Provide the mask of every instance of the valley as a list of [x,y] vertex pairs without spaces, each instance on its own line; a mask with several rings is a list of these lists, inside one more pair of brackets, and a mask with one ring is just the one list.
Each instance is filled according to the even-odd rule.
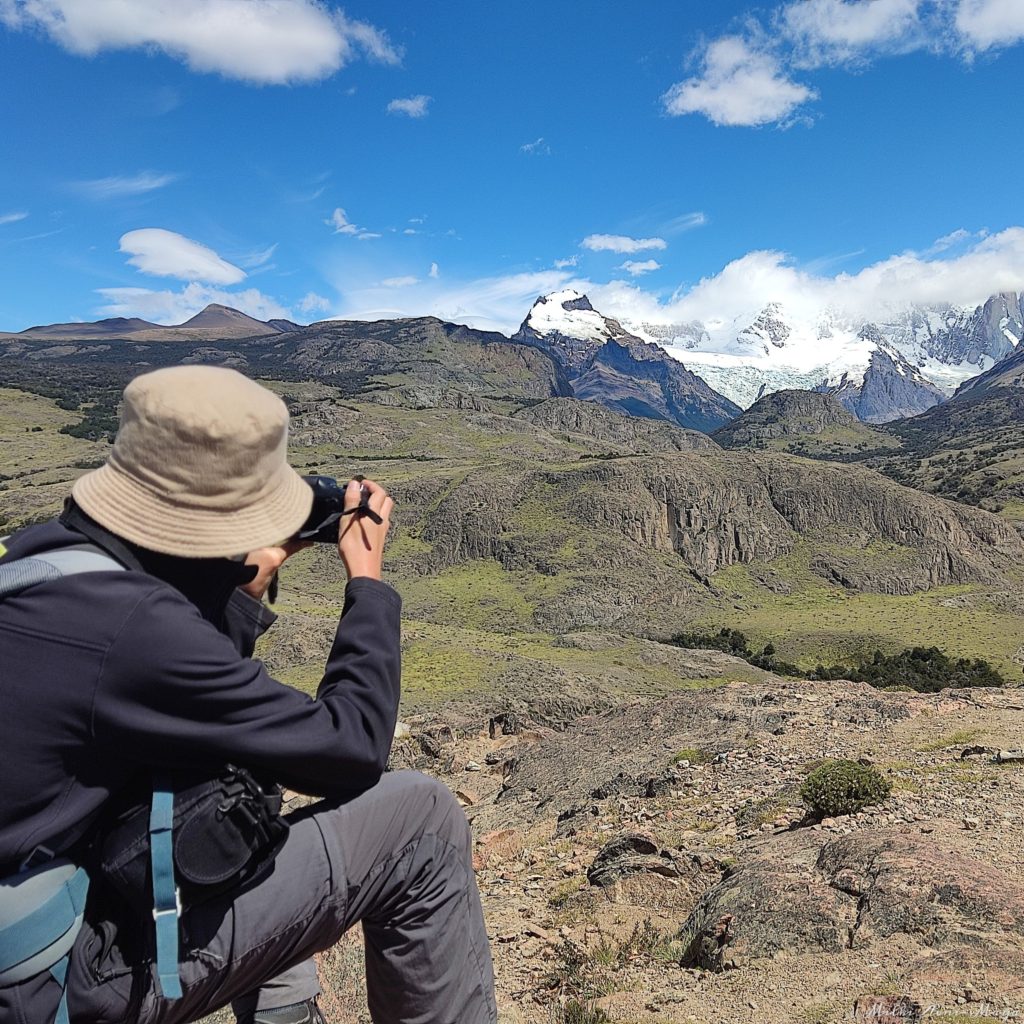
[[[890,424],[864,424],[835,395],[787,390],[769,395],[705,433],[691,425],[721,404],[684,374],[622,336],[560,351],[538,337],[511,340],[427,318],[374,324],[331,323],[255,336],[154,341],[113,337],[7,338],[0,387],[0,509],[3,533],[56,514],[75,476],[106,458],[120,389],[135,372],[184,360],[240,367],[283,396],[291,411],[290,460],[300,472],[370,476],[386,485],[397,501],[385,572],[403,597],[403,706],[391,766],[431,771],[453,788],[473,822],[478,876],[492,939],[503,1024],[734,1021],[1004,1020],[1024,1011],[1017,948],[1024,894],[1014,851],[1024,833],[1020,769],[993,761],[999,751],[1024,747],[1017,687],[1024,662],[1024,538],[1016,509],[1020,391],[999,384]],[[932,694],[877,690],[862,683],[783,678],[722,651],[681,649],[666,642],[675,634],[728,628],[804,670],[922,646],[991,663],[1008,686]],[[345,587],[336,554],[323,545],[297,555],[282,571],[277,623],[257,652],[278,679],[314,694]],[[894,789],[882,805],[824,821],[807,816],[799,794],[803,778],[825,758],[847,758],[877,767]],[[338,1020],[366,1021],[358,933],[321,958],[326,1005]],[[598,379],[597,401],[581,401],[576,388]],[[626,415],[636,399],[650,415]],[[613,865],[600,884],[592,868]]]

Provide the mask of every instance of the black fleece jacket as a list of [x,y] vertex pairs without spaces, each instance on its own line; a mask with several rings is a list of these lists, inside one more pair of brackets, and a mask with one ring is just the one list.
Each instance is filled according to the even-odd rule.
[[231,561],[168,559],[124,544],[72,507],[60,521],[29,528],[10,538],[3,562],[91,540],[110,552],[127,570],[81,574],[39,584],[0,601],[0,877],[10,873],[40,844],[67,850],[86,832],[106,799],[155,769],[215,767],[231,762],[259,771],[296,790],[318,796],[339,796],[374,785],[384,770],[394,733],[400,686],[400,597],[386,584],[361,577],[348,583],[340,622],[315,699],[271,678],[260,661],[250,659],[255,640],[275,618],[258,602],[236,589],[252,572]]

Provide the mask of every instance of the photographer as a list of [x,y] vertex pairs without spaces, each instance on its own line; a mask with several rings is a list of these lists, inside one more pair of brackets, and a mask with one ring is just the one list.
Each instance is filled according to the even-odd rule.
[[[273,679],[251,655],[256,639],[274,619],[260,601],[283,561],[303,545],[293,539],[310,512],[313,491],[286,463],[288,410],[274,394],[232,370],[186,365],[143,374],[126,387],[119,432],[107,464],[79,478],[60,520],[23,530],[8,541],[0,568],[0,680],[5,708],[0,720],[0,1022],[49,1022],[69,1013],[72,1024],[192,1021],[232,1002],[240,1022],[322,1022],[311,955],[332,945],[357,920],[364,926],[369,1007],[375,1022],[495,1022],[490,956],[472,869],[468,822],[445,786],[414,772],[384,774],[397,716],[400,671],[399,596],[381,581],[382,555],[393,501],[373,482],[348,484],[338,547],[348,578],[342,615],[315,700]],[[109,820],[140,790],[154,793],[149,838],[154,892],[166,883],[158,857],[166,833],[177,836],[174,871],[182,871],[178,792],[174,797],[174,830],[159,824],[158,780],[188,770],[220,779],[227,765],[325,799],[291,816],[278,848],[253,849],[237,886],[209,896],[180,882],[182,907],[145,912],[110,880],[128,853],[110,850]],[[26,895],[65,862],[75,881],[89,876],[84,915],[72,892],[71,925],[59,942],[43,930],[30,949]],[[27,569],[84,556],[95,561],[25,585]],[[169,919],[177,949],[169,973],[163,959]],[[192,856],[216,866],[215,841]],[[53,960],[72,937],[68,958]]]

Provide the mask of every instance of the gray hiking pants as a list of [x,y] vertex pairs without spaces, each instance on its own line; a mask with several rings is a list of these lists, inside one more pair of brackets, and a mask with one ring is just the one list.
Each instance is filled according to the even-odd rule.
[[379,1024],[496,1024],[490,952],[471,863],[471,840],[465,815],[445,786],[417,772],[387,773],[374,788],[346,803],[320,802],[293,815],[290,834],[271,875],[250,890],[187,909],[183,916],[183,998],[171,1002],[155,995],[149,976],[97,970],[94,951],[101,935],[86,923],[69,972],[69,1008],[73,1024],[174,1024],[196,1020],[231,1002],[240,1010],[249,996],[274,979],[259,1001],[266,1005],[283,1005],[309,997],[319,989],[304,960],[334,944],[348,928],[361,920],[365,937],[368,1002],[372,1019]]

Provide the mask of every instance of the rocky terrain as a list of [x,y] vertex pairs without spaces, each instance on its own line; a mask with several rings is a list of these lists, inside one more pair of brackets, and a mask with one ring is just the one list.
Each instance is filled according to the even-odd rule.
[[[809,684],[767,677],[760,683],[743,682],[621,705],[550,727],[522,715],[461,711],[410,719],[394,749],[393,764],[436,773],[457,793],[474,825],[478,874],[498,976],[500,1020],[510,1022],[734,1022],[1005,1021],[1024,1016],[1024,988],[1021,984],[1024,883],[1016,851],[1024,834],[1024,777],[1016,761],[996,763],[997,752],[1024,746],[1020,698],[1014,691],[955,692],[929,696],[883,693],[855,683]],[[808,817],[797,793],[804,776],[823,757],[859,758],[880,768],[894,784],[889,800],[852,816],[818,821]],[[365,1021],[356,936],[321,960],[329,1005],[343,1021]],[[587,1015],[570,1016],[575,1001]]]

